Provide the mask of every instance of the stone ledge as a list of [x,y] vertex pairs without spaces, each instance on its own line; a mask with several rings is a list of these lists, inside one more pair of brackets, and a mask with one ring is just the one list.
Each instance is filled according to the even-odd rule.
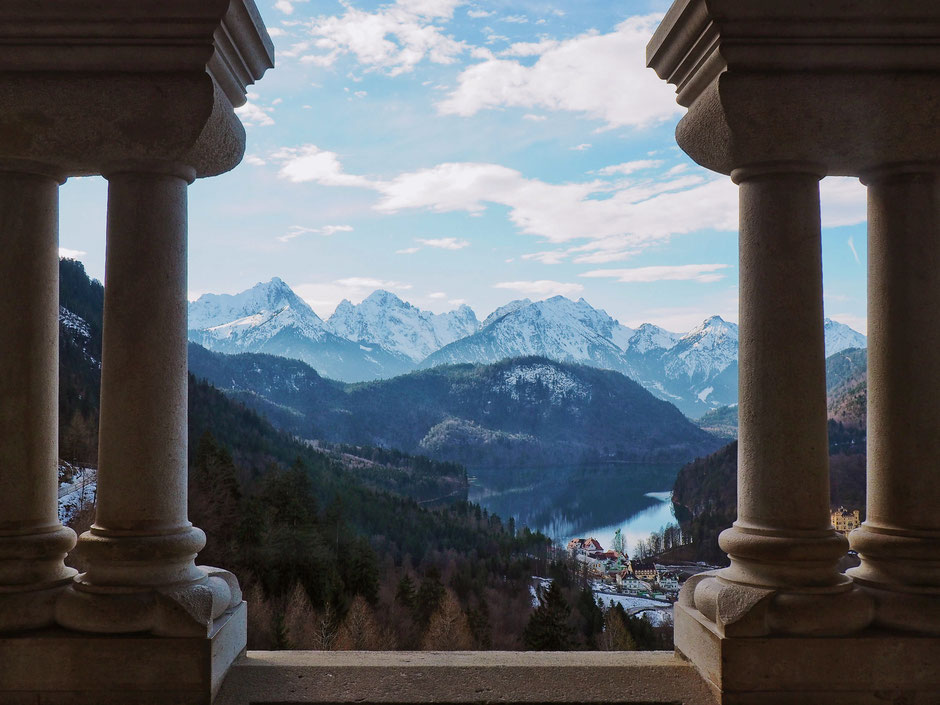
[[248,652],[234,664],[221,690],[215,705],[235,705],[291,703],[486,703],[491,702],[514,703],[680,703],[684,705],[713,705],[712,693],[692,666],[667,652],[324,652],[302,651]]

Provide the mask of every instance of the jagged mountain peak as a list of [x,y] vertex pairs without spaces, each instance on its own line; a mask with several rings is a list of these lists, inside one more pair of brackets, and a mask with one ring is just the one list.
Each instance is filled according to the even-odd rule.
[[390,351],[406,357],[415,362],[419,362],[442,346],[475,332],[479,326],[476,316],[470,308],[466,306],[441,314],[423,310],[385,290],[376,290],[357,305],[349,304],[337,309],[327,322],[335,334],[367,345],[375,343]]
[[866,336],[856,331],[847,325],[826,317],[824,321],[825,347],[825,353],[827,357],[850,348],[867,348],[867,340]]
[[254,317],[256,324],[276,313],[288,308],[292,309],[298,319],[307,327],[315,329],[323,329],[324,323],[308,304],[295,294],[291,288],[278,276],[266,282],[260,282],[248,289],[237,294],[204,294],[189,304],[189,329],[203,330],[231,323],[237,320]]
[[481,325],[481,328],[485,328],[497,320],[520,308],[530,305],[532,302],[529,298],[514,300],[498,308],[488,315]]
[[677,343],[681,336],[650,323],[642,323],[633,333],[625,345],[625,349],[644,355],[652,351],[662,352],[671,348]]

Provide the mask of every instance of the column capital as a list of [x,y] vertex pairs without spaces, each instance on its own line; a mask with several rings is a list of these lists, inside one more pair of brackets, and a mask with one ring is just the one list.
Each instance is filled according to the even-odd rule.
[[732,181],[736,184],[765,177],[791,174],[792,175],[802,175],[809,174],[819,180],[825,177],[827,173],[825,165],[813,162],[797,161],[775,161],[764,163],[751,164],[735,168],[730,174]]
[[273,46],[252,0],[143,0],[129,4],[123,0],[103,0],[90,5],[76,2],[38,3],[27,0],[11,0],[0,9],[0,102],[7,107],[0,119],[0,157],[54,164],[66,175],[99,174],[116,162],[131,160],[177,162],[191,166],[198,177],[216,175],[234,167],[244,154],[245,132],[232,108],[245,103],[247,87],[274,65]]
[[677,142],[694,159],[707,168],[724,173],[755,162],[801,160],[825,163],[829,174],[856,175],[873,163],[940,158],[940,146],[935,139],[935,118],[940,102],[940,23],[933,0],[903,0],[886,6],[877,0],[854,0],[850,2],[783,3],[776,0],[676,0],[647,47],[647,61],[660,77],[677,87],[677,102],[690,109],[677,128]]
[[917,160],[917,161],[898,162],[886,163],[864,169],[860,173],[860,180],[864,185],[869,186],[888,179],[907,176],[922,176],[926,175],[933,178],[940,174],[940,160],[932,161]]
[[166,175],[179,178],[190,184],[194,182],[197,176],[196,170],[191,166],[184,164],[170,161],[137,159],[120,161],[104,165],[101,170],[101,175],[106,179],[110,179],[120,174]]

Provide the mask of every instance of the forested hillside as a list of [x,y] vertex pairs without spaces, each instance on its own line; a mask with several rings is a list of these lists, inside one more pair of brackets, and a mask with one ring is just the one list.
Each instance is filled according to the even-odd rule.
[[675,407],[652,396],[638,384],[616,372],[535,357],[507,360],[489,365],[449,365],[381,381],[346,386],[323,378],[303,363],[260,354],[220,355],[190,344],[190,369],[197,377],[204,378],[260,412],[278,426],[300,436],[336,442],[388,447],[470,465],[513,466],[606,461],[683,461],[716,449],[721,443],[688,421]]
[[[716,563],[727,563],[727,558],[717,545],[718,534],[732,524],[736,517],[737,506],[737,440],[708,456],[697,459],[680,470],[673,489],[673,501],[683,532],[695,544],[695,559]],[[864,516],[865,500],[865,432],[830,419],[829,424],[830,477],[830,501],[832,505],[861,509]]]

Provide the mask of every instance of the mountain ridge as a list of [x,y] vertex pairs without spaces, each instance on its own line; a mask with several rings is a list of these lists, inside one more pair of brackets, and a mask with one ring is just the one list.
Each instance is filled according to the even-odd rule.
[[[279,277],[236,295],[205,295],[190,305],[191,324],[188,339],[214,351],[232,354],[243,352],[269,353],[306,361],[325,376],[347,382],[387,379],[419,369],[429,369],[441,364],[486,363],[530,355],[617,371],[635,380],[660,399],[671,402],[692,419],[737,401],[737,325],[713,315],[685,334],[675,333],[646,322],[635,329],[624,325],[582,298],[576,301],[560,296],[537,301],[523,299],[507,302],[480,321],[468,305],[440,314],[423,310],[388,291],[378,289],[358,304],[344,300],[325,322]],[[827,317],[825,324],[827,355],[866,344],[865,336]]]

